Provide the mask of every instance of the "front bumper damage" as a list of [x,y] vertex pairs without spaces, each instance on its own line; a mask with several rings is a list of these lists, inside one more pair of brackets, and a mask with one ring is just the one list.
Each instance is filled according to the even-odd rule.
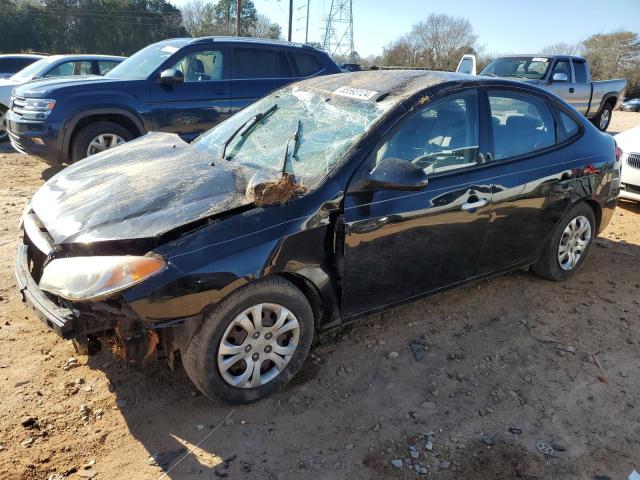
[[13,267],[13,271],[23,302],[27,303],[36,313],[39,319],[50,329],[64,339],[72,339],[76,337],[75,321],[77,316],[72,309],[57,305],[42,292],[29,272],[28,263],[28,245],[19,245],[17,252],[15,262]]

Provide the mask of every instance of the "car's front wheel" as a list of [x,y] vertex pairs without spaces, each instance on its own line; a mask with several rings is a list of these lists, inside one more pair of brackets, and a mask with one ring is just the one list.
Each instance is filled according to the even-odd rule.
[[314,322],[312,310],[304,294],[294,285],[281,277],[271,277],[244,286],[224,299],[206,314],[202,325],[191,341],[183,360],[186,372],[195,385],[206,395],[211,398],[215,396],[232,403],[248,403],[270,395],[283,386],[299,371],[310,349],[314,332]]
[[557,225],[550,239],[544,247],[540,260],[531,267],[534,273],[546,279],[557,281],[564,280],[575,274],[582,266],[591,248],[597,234],[597,229],[594,212],[590,206],[583,202],[574,206]]
[[126,128],[119,124],[107,121],[99,121],[90,124],[82,128],[75,136],[71,150],[71,162],[75,162],[87,157],[117,146],[133,139],[134,135]]

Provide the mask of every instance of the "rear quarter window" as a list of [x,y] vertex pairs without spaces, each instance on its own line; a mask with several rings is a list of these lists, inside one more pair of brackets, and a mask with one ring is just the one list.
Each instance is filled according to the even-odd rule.
[[292,75],[285,53],[279,50],[269,49],[237,48],[235,52],[235,71],[234,78],[240,79],[279,78],[290,78]]
[[16,64],[15,59],[8,59],[4,58],[6,59],[0,59],[0,72],[13,72],[17,71],[16,68]]
[[295,52],[290,54],[291,56],[298,76],[304,77],[309,76],[315,74],[319,72],[323,69],[322,65],[314,55],[307,53]]
[[565,134],[565,138],[569,139],[574,136],[579,132],[579,126],[577,122],[573,118],[563,111],[559,109],[558,115],[563,126]]

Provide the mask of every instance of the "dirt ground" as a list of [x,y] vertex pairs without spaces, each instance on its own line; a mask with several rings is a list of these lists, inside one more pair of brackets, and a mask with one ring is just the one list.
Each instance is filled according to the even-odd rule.
[[[37,160],[3,149],[0,161],[0,479],[37,479],[88,478],[105,479],[346,479],[419,479],[416,467],[432,479],[623,479],[640,468],[640,204],[621,202],[609,227],[600,237],[581,273],[567,283],[551,283],[520,271],[372,316],[327,337],[313,351],[301,374],[283,392],[255,404],[235,408],[200,396],[181,370],[171,373],[163,363],[142,371],[127,369],[108,353],[67,361],[75,355],[72,345],[51,334],[21,302],[10,270],[18,237],[18,217],[31,194],[53,173]],[[616,132],[640,124],[640,114],[616,112],[610,130]],[[423,360],[417,360],[410,344],[427,346]],[[181,459],[192,448],[193,454]]]

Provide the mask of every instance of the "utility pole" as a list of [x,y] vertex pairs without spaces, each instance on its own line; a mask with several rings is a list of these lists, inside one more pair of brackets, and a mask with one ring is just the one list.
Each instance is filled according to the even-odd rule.
[[289,5],[289,16],[288,35],[288,41],[292,41],[292,25],[293,5],[293,0],[290,0]]
[[237,0],[236,24],[236,36],[240,37],[241,35],[241,18],[242,0]]
[[309,43],[308,42],[308,38],[309,18],[309,8],[310,0],[307,0],[306,22],[305,37],[305,44]]

